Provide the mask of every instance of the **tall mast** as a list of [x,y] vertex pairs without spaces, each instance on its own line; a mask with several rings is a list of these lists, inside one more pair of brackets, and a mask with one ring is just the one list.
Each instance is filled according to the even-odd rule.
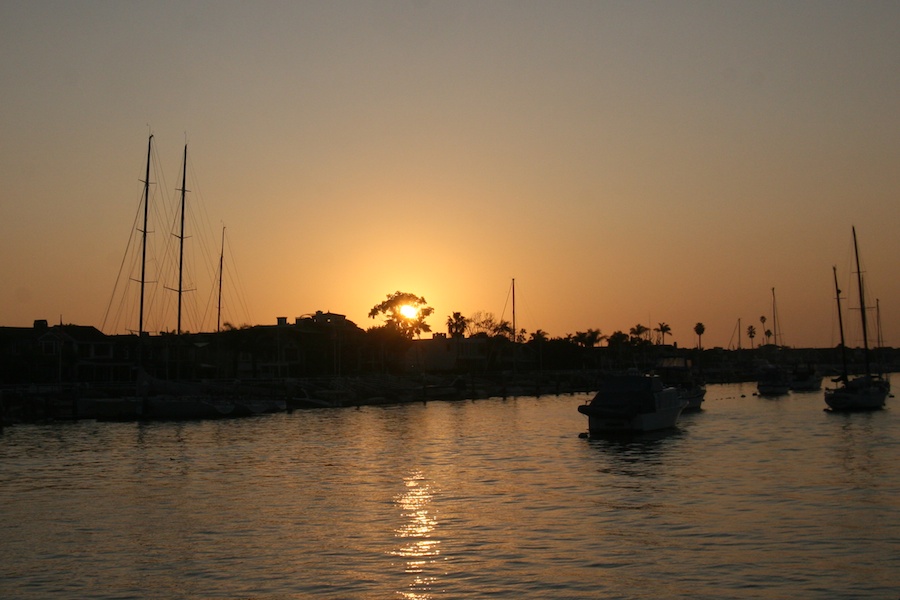
[[516,306],[515,291],[515,278],[512,278],[512,326],[513,334],[512,338],[513,344],[512,351],[513,371],[517,373],[517,354],[518,354],[516,346],[517,338]]
[[185,144],[184,149],[183,170],[183,174],[181,190],[181,196],[180,233],[179,238],[180,242],[179,259],[179,276],[178,291],[177,324],[177,334],[180,335],[182,331],[181,325],[182,319],[183,272],[184,236],[185,214],[186,173],[187,144]]
[[142,256],[141,279],[139,327],[139,340],[143,338],[144,328],[144,304],[145,298],[146,264],[147,234],[150,174],[150,168],[151,152],[153,135],[151,133],[148,140],[148,147],[146,168],[144,184],[144,208],[142,238]]
[[221,320],[222,288],[223,272],[224,244],[225,226],[222,227],[222,240],[220,257],[219,268],[218,295],[217,325],[216,332],[220,332]]
[[876,297],[876,348],[880,350],[883,346],[883,338],[881,322],[880,307],[880,300]]
[[866,375],[870,375],[870,365],[868,344],[867,331],[867,326],[866,305],[865,301],[863,279],[860,264],[855,225],[852,229],[853,235],[854,247],[860,303],[861,318],[864,349],[865,371]]
[[836,294],[838,318],[839,322],[840,336],[843,380],[846,382],[848,378],[845,343],[840,298],[841,290],[839,289],[836,268],[836,266],[833,266],[834,280]]
[[513,339],[514,343],[517,339],[516,307],[515,288],[515,277],[512,280],[512,319]]
[[773,315],[773,332],[774,342],[777,347],[778,345],[778,324],[776,303],[775,296],[775,289],[773,286],[772,291]]

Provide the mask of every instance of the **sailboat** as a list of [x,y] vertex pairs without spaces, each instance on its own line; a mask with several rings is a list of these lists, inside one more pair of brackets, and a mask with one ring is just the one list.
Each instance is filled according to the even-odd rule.
[[860,309],[864,350],[864,373],[850,380],[848,372],[840,300],[840,290],[838,284],[836,267],[833,267],[841,341],[842,374],[832,381],[837,384],[834,388],[825,388],[824,399],[830,410],[847,412],[852,411],[878,410],[883,408],[890,389],[890,383],[880,375],[872,373],[869,354],[865,296],[855,227],[852,228],[860,303]]
[[[786,370],[778,365],[767,362],[759,368],[757,386],[758,394],[762,396],[779,396],[786,395],[790,390],[790,377]],[[775,347],[778,348],[778,317],[775,296],[775,288],[772,289],[773,331],[774,335]]]

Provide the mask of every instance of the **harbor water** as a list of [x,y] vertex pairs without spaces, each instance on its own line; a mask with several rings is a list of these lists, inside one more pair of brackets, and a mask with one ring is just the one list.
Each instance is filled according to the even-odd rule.
[[900,408],[891,397],[885,411],[844,415],[825,412],[822,392],[796,393],[777,398],[758,398],[753,384],[710,385],[702,412],[683,415],[675,431],[627,438],[586,438],[587,419],[576,411],[589,395],[565,395],[313,410],[221,421],[138,423],[76,422],[10,426],[0,436],[0,599],[246,598],[262,599],[347,598],[888,598],[900,598]]

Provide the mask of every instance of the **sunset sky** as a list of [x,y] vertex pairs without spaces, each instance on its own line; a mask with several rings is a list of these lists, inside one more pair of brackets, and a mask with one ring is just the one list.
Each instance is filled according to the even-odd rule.
[[[428,324],[443,333],[448,314],[488,312],[511,321],[510,282],[516,278],[517,326],[558,336],[594,328],[606,333],[667,322],[679,346],[695,345],[694,323],[705,323],[704,347],[736,345],[738,320],[761,330],[760,315],[771,319],[774,287],[782,341],[789,346],[829,346],[837,343],[832,267],[836,264],[845,294],[845,322],[856,324],[858,301],[851,292],[852,224],[857,230],[871,305],[879,298],[885,343],[900,345],[900,3],[859,1],[645,2],[566,1],[60,2],[4,0],[0,5],[0,326],[30,326],[35,319],[95,326],[110,334],[138,328],[133,308],[113,318],[107,308],[126,306],[112,297],[141,199],[148,135],[154,134],[153,202],[172,204],[180,189],[183,145],[188,142],[187,196],[191,211],[205,210],[186,242],[205,264],[192,267],[187,298],[208,317],[185,329],[215,329],[208,308],[224,225],[230,290],[222,318],[235,324],[269,324],[321,310],[345,314],[364,329],[381,323],[367,317],[369,310],[396,290],[422,295],[435,310]],[[151,223],[152,236],[172,241],[170,222]],[[162,286],[178,285],[170,270],[152,275]],[[151,327],[174,330],[174,319]]]

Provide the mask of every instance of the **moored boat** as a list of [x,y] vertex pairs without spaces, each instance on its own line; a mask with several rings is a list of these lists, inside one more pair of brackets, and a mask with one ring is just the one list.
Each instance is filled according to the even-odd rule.
[[793,368],[790,377],[790,387],[791,391],[805,392],[812,391],[817,391],[821,389],[823,378],[815,366],[808,363],[800,363]]
[[764,396],[779,396],[788,394],[791,387],[790,377],[784,369],[776,365],[766,364],[760,368],[758,375],[757,390],[759,395]]
[[675,387],[666,387],[657,375],[648,376],[636,374],[606,376],[601,382],[599,390],[590,402],[578,407],[578,411],[587,416],[589,433],[594,434],[608,432],[646,432],[674,427],[686,404]]
[[889,391],[889,383],[878,375],[863,375],[855,378],[845,380],[839,376],[834,382],[839,384],[833,388],[826,388],[824,395],[825,401],[831,411],[843,412],[880,410],[884,407]]
[[884,407],[886,399],[890,392],[890,382],[880,375],[872,373],[868,343],[865,292],[860,264],[855,226],[852,228],[861,319],[865,368],[863,374],[851,380],[848,373],[840,299],[841,291],[838,284],[836,266],[833,270],[841,341],[842,374],[833,380],[837,385],[824,391],[824,398],[829,410],[843,412],[879,410]]
[[706,395],[706,388],[704,384],[694,373],[690,359],[679,357],[671,357],[661,360],[655,371],[661,378],[664,386],[676,387],[680,396],[686,403],[684,411],[700,411]]

